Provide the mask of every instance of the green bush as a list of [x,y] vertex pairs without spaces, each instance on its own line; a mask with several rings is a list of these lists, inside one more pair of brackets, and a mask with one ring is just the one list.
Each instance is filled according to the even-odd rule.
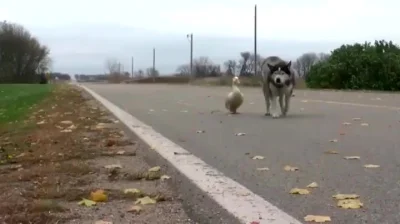
[[309,88],[351,89],[386,90],[392,91],[396,90],[400,90],[400,48],[391,41],[387,42],[383,40],[378,40],[372,45],[369,41],[362,44],[344,45],[332,51],[330,57],[325,61],[319,62],[313,65],[306,77],[306,83]]

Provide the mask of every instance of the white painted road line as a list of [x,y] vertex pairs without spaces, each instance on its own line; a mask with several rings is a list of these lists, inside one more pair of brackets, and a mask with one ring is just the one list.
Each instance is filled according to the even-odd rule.
[[[220,205],[244,224],[248,224],[255,221],[261,224],[302,224],[297,220],[254,193],[248,189],[207,164],[199,158],[191,154],[186,150],[171,141],[154,130],[149,126],[140,121],[128,113],[102,97],[87,87],[79,85],[100,102],[128,127],[132,131],[145,142],[149,145],[198,187],[207,194]],[[174,152],[180,153],[185,156],[175,156]]]

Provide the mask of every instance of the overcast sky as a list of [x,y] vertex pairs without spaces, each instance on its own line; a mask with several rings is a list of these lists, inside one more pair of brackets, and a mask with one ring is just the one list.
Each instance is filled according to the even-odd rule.
[[173,73],[177,66],[189,62],[189,43],[186,37],[187,33],[194,32],[194,57],[207,56],[217,64],[229,59],[238,59],[240,51],[253,51],[254,17],[254,4],[258,4],[258,51],[262,56],[279,55],[286,59],[293,59],[305,52],[311,51],[320,52],[328,52],[344,43],[378,39],[390,39],[398,43],[400,39],[400,30],[398,24],[400,17],[398,10],[400,4],[393,0],[293,0],[267,1],[255,0],[251,1],[239,0],[129,0],[115,0],[111,1],[99,0],[70,0],[66,1],[42,0],[0,0],[0,19],[19,23],[27,28],[45,44],[51,48],[51,55],[54,61],[53,70],[72,74],[79,73],[102,73],[106,71],[105,61],[109,58],[116,58],[123,63],[125,70],[130,71],[132,55],[135,59],[135,70],[152,66],[152,48],[156,47],[156,67],[163,73]]

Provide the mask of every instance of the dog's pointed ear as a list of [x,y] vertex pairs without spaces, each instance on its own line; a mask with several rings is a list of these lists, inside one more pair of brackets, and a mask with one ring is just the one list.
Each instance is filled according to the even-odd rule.
[[271,73],[275,70],[275,66],[271,65],[272,64],[267,63],[267,65]]
[[293,62],[289,61],[286,66],[288,66],[286,67],[290,69],[292,63]]

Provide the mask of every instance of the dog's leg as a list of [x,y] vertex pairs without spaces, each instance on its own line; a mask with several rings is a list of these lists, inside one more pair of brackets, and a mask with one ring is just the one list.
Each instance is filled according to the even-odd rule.
[[289,90],[291,91],[287,91],[285,94],[285,101],[284,114],[286,115],[288,112],[290,104],[290,102],[293,92],[293,90]]
[[266,108],[266,112],[265,115],[268,116],[271,114],[270,111],[270,101],[269,84],[265,82],[264,82],[262,86],[263,93],[264,95]]
[[[284,117],[286,114],[285,108],[286,110],[286,108],[284,104],[283,103],[285,102],[283,102],[285,95],[284,93],[280,92],[279,95],[279,102],[281,113]],[[285,99],[286,101],[286,98]]]
[[279,90],[274,87],[272,89],[270,86],[271,94],[270,92],[271,96],[270,94],[271,102],[271,114],[273,118],[277,118],[280,117],[280,114],[277,108],[277,98],[279,95]]

